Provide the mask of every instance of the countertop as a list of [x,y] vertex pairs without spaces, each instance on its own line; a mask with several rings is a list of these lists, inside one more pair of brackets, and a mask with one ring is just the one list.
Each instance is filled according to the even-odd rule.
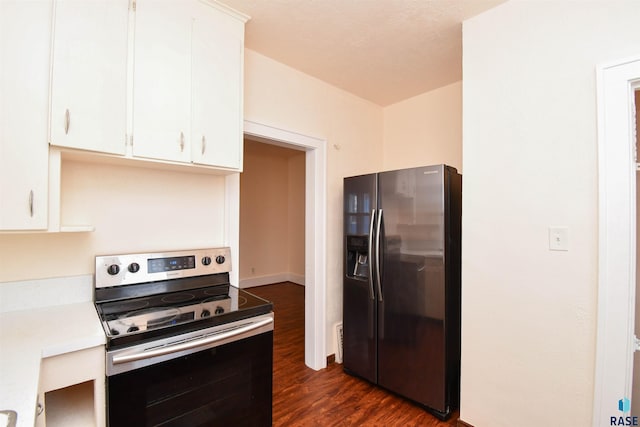
[[0,410],[13,410],[17,412],[17,426],[30,427],[34,426],[40,374],[41,359],[104,345],[106,339],[92,300],[52,306],[37,307],[0,313]]

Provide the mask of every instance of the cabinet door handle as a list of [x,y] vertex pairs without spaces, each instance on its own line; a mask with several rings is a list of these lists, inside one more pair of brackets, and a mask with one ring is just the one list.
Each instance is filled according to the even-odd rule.
[[65,121],[64,126],[65,134],[68,134],[69,129],[70,125],[70,114],[69,109],[66,109],[65,114]]
[[203,156],[206,150],[206,140],[204,135],[203,134],[202,139],[201,152]]
[[29,207],[30,217],[33,217],[34,213],[34,193],[32,189],[29,194]]
[[184,134],[182,130],[180,133],[180,151],[183,152],[184,150],[185,141],[184,140]]

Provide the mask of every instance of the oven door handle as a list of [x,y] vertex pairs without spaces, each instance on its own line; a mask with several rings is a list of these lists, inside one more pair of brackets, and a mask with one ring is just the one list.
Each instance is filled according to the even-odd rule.
[[217,342],[237,337],[254,330],[273,323],[273,317],[255,322],[230,330],[201,338],[197,338],[192,340],[174,345],[142,351],[137,353],[115,356],[112,362],[114,365],[137,361],[166,355],[192,349],[217,343]]

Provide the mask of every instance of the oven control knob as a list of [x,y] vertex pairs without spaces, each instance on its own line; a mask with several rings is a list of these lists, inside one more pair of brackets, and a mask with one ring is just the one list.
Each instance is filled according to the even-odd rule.
[[111,329],[110,331],[111,335],[115,336],[119,335],[119,331],[116,329]]
[[107,271],[109,275],[116,275],[119,273],[120,269],[120,267],[116,264],[112,264],[108,266]]
[[138,272],[140,270],[140,266],[139,264],[134,262],[134,263],[129,264],[128,269],[129,272],[134,273]]
[[203,309],[203,311],[201,313],[201,318],[209,317],[211,314],[209,310],[205,309]]
[[207,266],[211,264],[212,260],[211,257],[207,256],[204,256],[201,261],[203,265]]
[[135,332],[139,330],[139,327],[135,326],[132,326],[127,329],[127,331],[128,333],[133,332]]
[[224,308],[223,308],[219,306],[215,308],[215,314],[220,314],[224,313]]
[[219,264],[223,264],[225,261],[225,257],[222,255],[218,255],[216,258],[216,263]]

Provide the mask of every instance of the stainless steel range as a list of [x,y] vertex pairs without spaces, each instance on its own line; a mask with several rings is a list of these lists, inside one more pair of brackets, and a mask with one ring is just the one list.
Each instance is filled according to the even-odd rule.
[[96,257],[95,304],[107,337],[107,400],[108,426],[150,426],[271,425],[271,413],[273,326],[273,305],[269,302],[230,285],[231,258],[228,247],[185,251],[104,256]]

